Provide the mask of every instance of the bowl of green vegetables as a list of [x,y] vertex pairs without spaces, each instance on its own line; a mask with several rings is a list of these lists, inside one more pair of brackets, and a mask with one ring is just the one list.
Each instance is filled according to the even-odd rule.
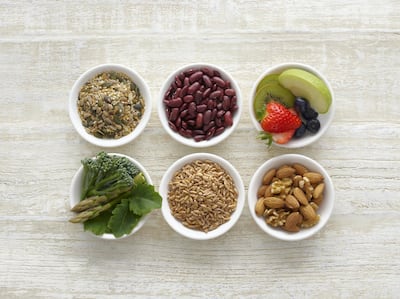
[[68,220],[72,223],[83,223],[84,230],[90,232],[96,236],[105,239],[119,239],[127,237],[135,233],[142,227],[153,210],[161,208],[162,197],[155,190],[150,177],[148,173],[140,163],[131,157],[122,154],[101,152],[94,157],[81,160],[81,166],[73,177],[70,189],[70,202],[71,210],[75,214]]

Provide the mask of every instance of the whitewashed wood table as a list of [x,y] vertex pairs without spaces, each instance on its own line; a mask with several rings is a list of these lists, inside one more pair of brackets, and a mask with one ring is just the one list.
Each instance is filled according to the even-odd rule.
[[[396,298],[400,291],[400,262],[398,257],[400,241],[400,109],[399,101],[400,55],[400,2],[391,0],[353,1],[338,0],[328,1],[99,1],[20,1],[2,0],[0,4],[1,107],[0,112],[0,298],[160,298],[164,297],[245,298]],[[151,89],[154,104],[162,83],[173,70],[187,63],[198,62],[214,63],[228,70],[238,80],[244,99],[244,113],[237,129],[223,144],[204,150],[224,157],[238,169],[247,188],[250,178],[259,165],[269,158],[286,153],[304,154],[320,162],[332,176],[336,192],[336,203],[332,217],[325,228],[313,238],[299,242],[278,241],[264,234],[254,223],[247,206],[235,227],[225,235],[214,240],[201,242],[183,238],[168,227],[158,210],[138,233],[130,238],[114,242],[97,239],[67,221],[71,215],[68,202],[70,182],[83,157],[91,156],[101,149],[82,140],[74,130],[67,113],[68,93],[77,77],[91,66],[108,62],[120,63],[134,68],[144,77]],[[273,149],[269,151],[258,141],[247,111],[251,88],[258,76],[267,68],[275,64],[290,61],[307,63],[322,71],[331,82],[336,93],[337,107],[334,121],[325,136],[315,144],[298,150]],[[138,141],[114,150],[132,156],[146,167],[157,187],[166,168],[181,156],[195,151],[172,140],[163,130],[154,109],[148,126]]]

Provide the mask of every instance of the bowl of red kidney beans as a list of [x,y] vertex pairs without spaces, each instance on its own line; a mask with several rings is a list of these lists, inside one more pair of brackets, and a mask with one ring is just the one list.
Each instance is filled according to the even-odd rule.
[[210,64],[196,63],[194,64],[186,65],[171,73],[164,83],[160,91],[158,107],[158,112],[161,123],[168,134],[177,141],[185,145],[193,147],[207,147],[215,145],[226,139],[236,128],[240,119],[242,107],[242,99],[240,89],[237,83],[234,79],[228,72],[217,66]]

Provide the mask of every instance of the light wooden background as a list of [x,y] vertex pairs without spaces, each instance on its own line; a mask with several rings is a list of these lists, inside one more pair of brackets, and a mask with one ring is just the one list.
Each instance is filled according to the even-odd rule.
[[[0,8],[0,298],[177,298],[397,298],[400,291],[399,233],[400,229],[400,107],[400,2],[396,0],[267,1],[23,1],[1,0]],[[67,105],[69,90],[80,74],[92,66],[109,62],[120,63],[136,69],[150,85],[154,106],[162,82],[176,68],[188,63],[199,62],[214,63],[226,69],[237,79],[244,97],[244,111],[238,128],[228,140],[205,151],[220,155],[230,161],[239,171],[247,189],[252,173],[267,159],[285,153],[301,153],[319,161],[332,176],[336,192],[336,202],[332,218],[322,232],[310,239],[294,243],[278,241],[266,235],[256,226],[246,206],[240,219],[233,229],[218,239],[203,242],[186,239],[172,231],[157,210],[137,235],[115,242],[99,240],[82,231],[82,227],[67,222],[70,216],[68,200],[70,182],[83,157],[90,156],[102,150],[83,141],[74,130],[68,116]],[[274,149],[268,152],[258,140],[248,115],[248,101],[253,83],[264,70],[274,64],[291,61],[307,63],[322,71],[332,84],[336,94],[337,108],[332,126],[321,140],[311,146],[296,150]],[[175,160],[196,150],[177,144],[162,130],[155,108],[148,126],[137,142],[112,150],[133,156],[147,168],[157,188],[165,169]]]

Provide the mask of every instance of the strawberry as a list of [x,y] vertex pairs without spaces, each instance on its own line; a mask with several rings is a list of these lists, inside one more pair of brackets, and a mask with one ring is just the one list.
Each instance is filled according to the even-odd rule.
[[295,130],[300,127],[302,122],[301,119],[294,110],[290,110],[283,105],[277,102],[272,101],[267,104],[264,118],[261,121],[261,126],[264,131],[271,133],[279,133],[286,132],[291,130]]
[[296,130],[293,129],[291,130],[279,133],[271,133],[272,137],[272,139],[275,143],[280,144],[284,144],[288,142],[292,137],[294,134]]

